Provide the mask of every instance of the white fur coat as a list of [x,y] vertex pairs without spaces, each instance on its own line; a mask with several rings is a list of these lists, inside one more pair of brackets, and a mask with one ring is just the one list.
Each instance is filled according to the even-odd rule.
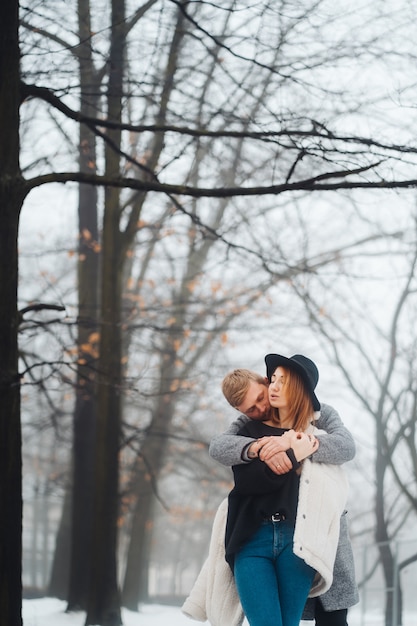
[[191,618],[203,622],[207,620],[213,626],[241,626],[244,616],[240,603],[231,569],[225,559],[225,547],[224,543],[228,504],[227,497],[221,503],[214,518],[208,556],[192,589],[182,608],[182,612]]

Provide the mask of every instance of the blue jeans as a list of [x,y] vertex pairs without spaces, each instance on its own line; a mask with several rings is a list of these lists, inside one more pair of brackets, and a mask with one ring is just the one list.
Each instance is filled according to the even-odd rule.
[[243,609],[250,626],[299,626],[305,603],[313,581],[315,571],[302,560],[293,553],[293,544],[294,524],[288,521],[265,522],[237,554],[235,558],[234,571],[235,581]]

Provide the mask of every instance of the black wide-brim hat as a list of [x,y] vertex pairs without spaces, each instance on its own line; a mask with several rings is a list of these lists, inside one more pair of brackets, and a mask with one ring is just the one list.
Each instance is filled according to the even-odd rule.
[[289,358],[276,354],[269,354],[265,356],[265,360],[267,372],[267,377],[270,383],[273,374],[277,368],[281,366],[295,371],[300,375],[312,399],[314,411],[320,410],[320,403],[314,391],[319,379],[319,373],[315,364],[312,360],[305,356],[296,354]]

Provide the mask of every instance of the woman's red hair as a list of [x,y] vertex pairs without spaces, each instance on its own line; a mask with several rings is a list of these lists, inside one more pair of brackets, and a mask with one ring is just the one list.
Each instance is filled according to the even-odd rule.
[[[303,380],[299,374],[293,370],[288,368],[282,367],[285,375],[284,387],[288,406],[288,417],[285,422],[292,423],[291,428],[297,431],[305,431],[314,419],[314,412],[312,399],[304,384]],[[279,411],[277,408],[277,416],[279,420]]]

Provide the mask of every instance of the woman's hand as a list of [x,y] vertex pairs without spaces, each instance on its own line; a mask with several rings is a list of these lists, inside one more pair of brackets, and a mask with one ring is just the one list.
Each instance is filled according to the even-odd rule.
[[284,474],[291,470],[293,466],[290,459],[286,453],[289,448],[293,449],[296,460],[299,462],[306,458],[318,449],[319,441],[314,435],[288,430],[281,436],[272,436],[260,438],[251,444],[248,450],[248,455],[252,458],[259,457],[275,474],[280,475]]
[[290,447],[293,449],[296,460],[299,462],[303,460],[308,457],[318,449],[319,442],[317,438],[313,435],[300,432],[294,432],[294,430]]

